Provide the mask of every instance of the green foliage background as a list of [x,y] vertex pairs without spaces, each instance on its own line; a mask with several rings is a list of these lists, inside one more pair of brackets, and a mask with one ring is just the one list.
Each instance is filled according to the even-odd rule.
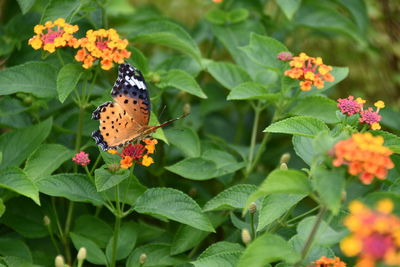
[[[399,169],[394,168],[386,181],[367,187],[337,171],[328,172],[316,166],[332,145],[352,131],[339,126],[342,118],[336,115],[336,99],[350,94],[368,99],[370,103],[382,98],[388,107],[381,111],[383,131],[378,132],[395,153],[400,153],[400,128],[399,111],[400,3],[387,0],[325,0],[226,0],[220,5],[207,0],[114,1],[64,0],[2,0],[0,4],[0,126],[0,212],[0,266],[52,266],[56,255],[63,254],[69,264],[73,263],[78,249],[83,246],[88,250],[86,266],[102,265],[115,266],[114,255],[118,266],[141,266],[138,259],[143,252],[148,256],[143,266],[289,266],[297,263],[303,267],[321,256],[342,255],[337,244],[348,232],[341,223],[348,201],[359,198],[372,202],[382,197],[389,197],[399,203]],[[100,103],[110,100],[110,90],[117,74],[117,68],[107,71],[101,70],[85,105],[76,105],[73,93],[83,94],[86,82],[94,78],[94,70],[84,70],[73,60],[74,52],[68,48],[61,51],[62,64],[56,55],[33,50],[28,44],[35,25],[60,17],[80,26],[79,37],[87,30],[112,27],[129,40],[132,57],[127,61],[143,71],[148,83],[153,109],[151,124],[180,116],[186,103],[190,105],[191,115],[154,135],[163,141],[157,147],[154,167],[136,166],[133,174],[126,170],[111,174],[104,165],[117,161],[115,157],[100,151],[89,134],[99,126],[89,116]],[[326,64],[334,66],[335,82],[326,84],[324,91],[300,92],[296,83],[281,75],[287,66],[275,58],[276,54],[287,50],[297,54],[304,51],[311,56],[321,56]],[[94,182],[69,159],[80,150],[88,152],[92,161],[89,167]],[[318,215],[325,216],[307,253],[301,253]],[[282,153],[290,153],[289,170],[278,170]],[[250,230],[254,241],[247,246],[242,242],[241,231],[245,228]],[[245,211],[253,200],[258,208],[254,216]],[[110,203],[120,203],[123,211],[110,209]],[[50,217],[51,225],[43,225],[44,215]],[[120,189],[124,192],[119,200],[115,195]],[[400,158],[396,155],[391,158],[397,164]],[[347,199],[343,200],[342,191],[347,192]],[[345,259],[351,266],[355,259]],[[318,180],[310,180],[317,173]],[[113,241],[118,232],[118,242]]]

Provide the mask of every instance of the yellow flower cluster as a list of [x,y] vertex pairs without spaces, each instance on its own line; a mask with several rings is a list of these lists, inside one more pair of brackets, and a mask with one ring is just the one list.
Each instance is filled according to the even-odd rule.
[[120,38],[116,30],[114,29],[104,30],[106,29],[95,30],[97,31],[90,30],[86,32],[86,37],[79,39],[79,46],[82,47],[78,51],[75,57],[77,61],[83,62],[83,68],[90,68],[97,59],[100,59],[101,68],[105,70],[109,70],[113,66],[113,62],[120,64],[124,63],[124,58],[129,58],[131,54],[126,48],[128,44],[128,40]]
[[126,48],[128,45],[128,39],[121,39],[115,29],[111,29],[107,30],[103,29],[87,31],[85,38],[77,39],[72,35],[80,29],[77,25],[71,25],[65,22],[64,18],[59,18],[53,22],[49,21],[42,25],[36,25],[34,28],[35,35],[27,43],[35,49],[35,50],[42,49],[51,53],[55,52],[56,48],[66,47],[67,46],[79,49],[75,56],[76,61],[83,62],[83,68],[90,68],[96,60],[99,60],[102,69],[107,70],[111,69],[114,63],[120,64],[124,63],[125,58],[129,58],[131,54]]
[[341,241],[340,246],[344,254],[349,257],[358,256],[356,267],[374,267],[376,263],[382,262],[390,266],[400,266],[400,218],[392,213],[394,206],[393,202],[389,199],[383,199],[378,202],[374,210],[371,209],[359,201],[355,201],[351,202],[349,207],[350,215],[345,218],[344,224],[350,231],[350,235]]
[[308,56],[306,53],[300,53],[300,55],[292,59],[289,64],[292,68],[285,71],[285,75],[291,78],[300,80],[300,87],[302,91],[308,91],[312,89],[312,86],[314,86],[318,89],[323,89],[325,80],[326,81],[330,82],[334,81],[334,77],[329,73],[333,67],[323,64],[322,58],[318,57],[316,58]]
[[61,17],[53,22],[48,21],[43,25],[39,24],[34,27],[34,31],[36,35],[31,38],[28,42],[35,50],[42,49],[51,53],[55,52],[55,49],[58,48],[68,46],[77,48],[77,39],[73,37],[73,33],[75,33],[79,29],[77,25],[71,25],[65,22]]

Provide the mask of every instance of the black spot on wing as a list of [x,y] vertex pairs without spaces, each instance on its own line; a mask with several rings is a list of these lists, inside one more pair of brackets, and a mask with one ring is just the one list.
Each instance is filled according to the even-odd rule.
[[113,107],[113,103],[110,101],[108,102],[107,102],[97,107],[95,111],[93,111],[92,115],[92,119],[95,120],[99,120],[101,116],[101,113],[106,111],[106,109],[108,106]]

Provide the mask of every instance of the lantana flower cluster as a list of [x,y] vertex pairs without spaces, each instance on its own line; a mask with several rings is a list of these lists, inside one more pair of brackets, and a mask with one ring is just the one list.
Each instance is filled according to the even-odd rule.
[[75,163],[79,165],[84,166],[88,165],[90,163],[89,154],[88,154],[83,151],[82,151],[78,153],[71,159],[75,162]]
[[370,184],[375,177],[382,180],[386,178],[388,170],[394,167],[394,165],[390,157],[393,152],[387,147],[383,146],[384,140],[382,136],[373,136],[370,132],[364,133],[355,133],[348,139],[339,141],[334,145],[333,152],[335,158],[333,161],[333,165],[337,167],[343,165],[348,165],[348,171],[350,175],[358,176],[363,184]]
[[313,262],[309,267],[346,267],[346,263],[342,261],[341,260],[339,257],[335,257],[334,259],[326,257],[327,256],[322,256],[321,258]]
[[314,58],[309,56],[305,53],[300,53],[300,55],[293,57],[289,64],[291,67],[291,69],[285,71],[283,74],[291,78],[300,80],[300,89],[303,91],[308,91],[312,89],[312,86],[314,86],[318,89],[323,89],[325,81],[330,82],[334,81],[334,76],[330,72],[332,69],[332,67],[324,64],[321,57]]
[[389,199],[383,199],[378,202],[375,209],[371,209],[359,201],[352,201],[349,207],[350,215],[345,218],[344,224],[350,231],[350,235],[341,241],[340,246],[344,254],[349,257],[358,256],[356,267],[373,267],[379,263],[383,263],[389,266],[400,266],[400,218],[392,213],[394,207],[393,202]]
[[105,70],[109,70],[113,67],[113,63],[122,64],[125,58],[129,58],[131,54],[126,48],[128,45],[128,39],[120,39],[119,35],[115,29],[110,29],[88,30],[85,37],[77,39],[72,35],[80,29],[77,25],[71,25],[65,22],[64,18],[59,18],[53,22],[49,21],[43,25],[39,24],[34,27],[34,32],[37,34],[31,38],[28,42],[35,50],[42,49],[51,53],[55,52],[57,48],[61,48],[67,46],[79,49],[75,56],[76,61],[83,62],[83,67],[87,69],[91,67],[97,59],[100,62],[101,68]]
[[49,21],[42,25],[37,25],[33,28],[36,35],[31,38],[28,42],[35,50],[42,49],[51,53],[55,52],[56,48],[59,48],[68,46],[76,48],[77,44],[77,39],[73,37],[73,33],[77,32],[79,28],[77,25],[71,25],[65,22],[61,17],[53,22]]
[[101,65],[102,69],[107,70],[111,69],[114,62],[118,64],[122,64],[124,62],[124,58],[129,58],[131,54],[130,52],[126,50],[128,43],[127,39],[121,39],[115,29],[104,30],[106,29],[101,29],[96,31],[90,30],[86,32],[86,37],[79,39],[78,43],[80,48],[75,57],[76,61],[83,62],[83,67],[87,69],[91,67],[96,60],[100,60]]
[[129,144],[123,148],[122,152],[120,154],[117,150],[111,149],[106,152],[111,154],[115,154],[119,155],[122,159],[120,161],[120,168],[126,169],[130,168],[133,164],[135,162],[142,165],[147,167],[154,163],[154,161],[150,154],[154,154],[155,149],[155,145],[158,143],[157,139],[148,139],[150,138],[142,140],[143,144],[140,142],[133,144]]
[[371,107],[364,109],[365,100],[359,97],[355,99],[352,95],[347,98],[337,100],[338,104],[337,104],[342,113],[346,115],[351,116],[358,113],[360,116],[359,121],[362,123],[369,124],[372,130],[378,130],[382,128],[379,123],[382,117],[379,114],[380,109],[384,108],[385,106],[384,102],[380,100],[374,103],[376,110]]

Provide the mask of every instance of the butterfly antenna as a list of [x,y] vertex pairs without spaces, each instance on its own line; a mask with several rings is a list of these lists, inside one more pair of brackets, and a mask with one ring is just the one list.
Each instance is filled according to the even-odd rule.
[[190,114],[188,113],[183,113],[182,115],[178,117],[167,121],[157,126],[154,127],[156,128],[152,128],[155,130],[159,128],[163,127],[177,120],[179,120],[187,116],[188,115]]

